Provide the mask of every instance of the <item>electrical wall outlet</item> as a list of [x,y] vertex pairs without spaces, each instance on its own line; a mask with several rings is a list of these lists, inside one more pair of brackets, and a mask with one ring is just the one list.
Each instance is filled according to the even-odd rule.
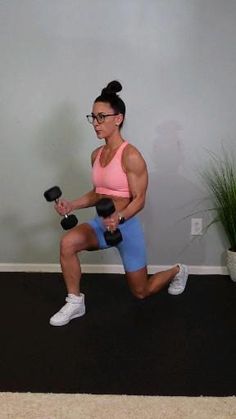
[[191,235],[202,235],[202,226],[203,228],[202,218],[192,218],[191,221]]

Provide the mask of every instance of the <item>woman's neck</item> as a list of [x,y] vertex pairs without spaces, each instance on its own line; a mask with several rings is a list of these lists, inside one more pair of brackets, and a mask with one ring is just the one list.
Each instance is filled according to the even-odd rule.
[[108,138],[105,138],[106,148],[112,150],[113,150],[119,147],[124,141],[124,139],[120,136],[122,135],[115,135]]

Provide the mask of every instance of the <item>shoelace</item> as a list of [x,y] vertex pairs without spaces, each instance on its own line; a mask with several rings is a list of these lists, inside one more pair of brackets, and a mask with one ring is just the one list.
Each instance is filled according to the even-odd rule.
[[78,305],[78,303],[74,302],[73,302],[68,298],[66,298],[67,303],[61,308],[60,312],[64,314],[67,314],[71,312],[74,308],[74,307]]
[[81,302],[81,300],[77,301],[67,296],[65,300],[66,300],[67,303],[74,304],[80,304]]

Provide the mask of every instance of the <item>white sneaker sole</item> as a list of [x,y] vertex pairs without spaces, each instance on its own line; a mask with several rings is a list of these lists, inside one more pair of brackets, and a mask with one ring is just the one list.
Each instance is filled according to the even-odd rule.
[[63,326],[67,324],[72,320],[76,318],[81,317],[85,314],[86,310],[84,309],[85,310],[78,314],[76,314],[74,315],[70,317],[70,318],[60,322],[54,321],[51,319],[50,318],[50,322],[49,320],[50,325],[55,326]]
[[171,289],[171,283],[168,289],[168,293],[172,295],[178,295],[182,294],[185,290],[188,279],[189,274],[188,269],[187,267],[183,268],[185,269],[186,278],[184,284],[182,284],[182,285],[178,287],[177,285],[176,288]]
[[184,289],[178,290],[180,291],[174,290],[168,290],[168,293],[172,295],[180,295],[181,294],[185,291],[186,285],[185,285]]

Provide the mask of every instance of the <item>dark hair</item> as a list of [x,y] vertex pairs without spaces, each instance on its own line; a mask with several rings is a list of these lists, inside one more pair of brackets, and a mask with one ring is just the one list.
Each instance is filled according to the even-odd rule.
[[94,103],[99,102],[109,103],[112,108],[113,108],[114,112],[119,113],[123,115],[123,120],[120,125],[120,129],[122,126],[125,118],[126,108],[125,104],[121,98],[116,94],[122,90],[122,86],[119,81],[114,80],[109,83],[106,87],[102,89],[101,95],[96,98],[94,102]]

